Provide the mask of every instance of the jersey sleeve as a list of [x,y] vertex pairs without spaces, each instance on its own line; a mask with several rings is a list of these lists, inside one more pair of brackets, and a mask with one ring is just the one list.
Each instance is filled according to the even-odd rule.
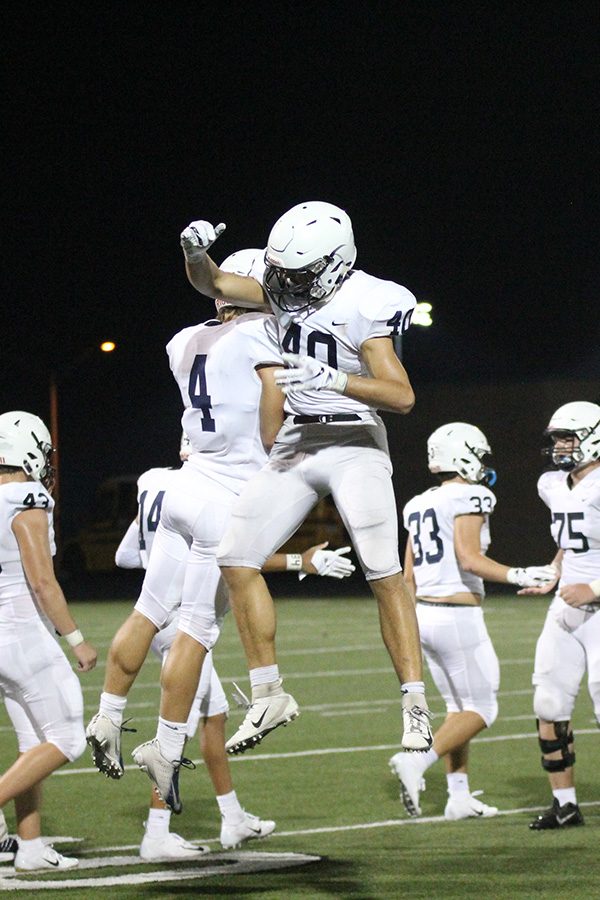
[[541,500],[545,503],[548,508],[551,508],[551,503],[549,493],[550,485],[553,479],[554,472],[544,472],[538,480],[537,485],[538,494]]
[[249,330],[248,353],[254,368],[267,365],[283,365],[277,334],[277,326],[275,317],[270,315],[250,323],[252,328]]
[[19,513],[29,509],[41,509],[47,512],[52,512],[54,508],[54,500],[44,486],[39,482],[13,482],[7,496],[9,515],[11,519]]
[[404,334],[409,327],[416,304],[416,299],[410,291],[402,286],[393,282],[373,279],[374,283],[359,300],[358,309],[353,337],[358,347],[371,338],[388,337],[394,337]]
[[130,569],[135,568],[143,568],[143,564],[140,553],[139,542],[139,530],[137,521],[133,520],[115,552],[115,562],[118,567]]
[[490,515],[494,510],[496,503],[496,497],[488,488],[482,485],[466,485],[453,499],[453,511],[455,516],[468,515]]

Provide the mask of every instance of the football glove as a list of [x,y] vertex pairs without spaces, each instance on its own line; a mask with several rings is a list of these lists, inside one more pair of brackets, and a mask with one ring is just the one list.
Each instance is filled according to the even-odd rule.
[[[355,571],[355,567],[350,559],[348,559],[343,555],[351,551],[351,547],[347,546],[338,549],[334,551],[317,549],[311,558],[310,562],[317,570],[318,576],[325,576],[335,578],[340,580],[349,576]],[[298,577],[301,581],[308,573],[304,572],[300,572]]]
[[193,222],[181,233],[180,242],[187,261],[192,262],[199,262],[211,246],[224,231],[226,226],[223,222],[214,227],[207,221],[199,220]]
[[285,369],[276,369],[275,374],[275,382],[282,390],[284,394],[300,391],[323,390],[330,390],[342,394],[346,388],[348,377],[346,373],[340,372],[335,369],[308,356],[291,353],[285,353],[281,356],[289,368]]
[[507,582],[522,587],[543,587],[557,580],[558,574],[554,566],[550,565],[544,566],[532,566],[524,568],[510,568],[507,574]]

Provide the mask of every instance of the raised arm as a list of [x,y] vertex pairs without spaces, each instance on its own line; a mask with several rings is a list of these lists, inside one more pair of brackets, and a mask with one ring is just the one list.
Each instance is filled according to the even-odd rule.
[[193,287],[205,296],[216,299],[226,299],[242,307],[262,306],[266,300],[261,286],[255,279],[231,273],[223,272],[208,255],[207,251],[225,229],[223,222],[215,227],[208,222],[199,220],[193,222],[182,232],[180,240],[185,259],[186,274]]

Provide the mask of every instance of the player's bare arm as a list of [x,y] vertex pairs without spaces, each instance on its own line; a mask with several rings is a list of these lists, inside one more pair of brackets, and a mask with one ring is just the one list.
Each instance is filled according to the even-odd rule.
[[262,387],[259,410],[260,435],[265,451],[269,452],[274,442],[275,438],[283,423],[284,417],[283,407],[284,403],[284,396],[274,380],[274,373],[277,369],[273,366],[264,366],[256,369],[258,375],[262,383]]
[[[17,514],[13,519],[12,528],[18,543],[23,568],[29,584],[41,609],[61,635],[70,635],[78,631],[76,623],[70,613],[62,590],[55,577],[49,541],[47,514],[42,509],[31,509]],[[78,667],[83,671],[88,671],[95,666],[97,654],[94,648],[84,640],[71,648],[78,659]]]

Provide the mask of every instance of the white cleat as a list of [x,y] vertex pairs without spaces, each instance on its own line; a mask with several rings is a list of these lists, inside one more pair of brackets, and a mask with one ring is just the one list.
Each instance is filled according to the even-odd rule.
[[433,740],[430,724],[431,714],[428,708],[427,703],[423,694],[405,692],[402,698],[403,720],[404,731],[401,744],[405,750],[421,752],[426,751],[432,746]]
[[398,778],[400,782],[400,798],[408,815],[415,817],[421,815],[421,809],[419,805],[419,793],[425,789],[425,781],[412,754],[405,752],[399,752],[390,758],[389,763],[390,769]]
[[299,709],[295,700],[290,694],[280,693],[255,700],[250,706],[240,727],[226,743],[226,749],[229,754],[240,754],[260,743],[265,736],[276,728],[297,718],[299,714]]
[[466,792],[458,794],[454,794],[450,796],[447,802],[444,814],[446,820],[457,820],[469,818],[482,818],[493,817],[498,814],[498,808],[486,805],[475,798],[484,792],[475,790],[473,793]]
[[210,851],[207,846],[193,844],[187,841],[178,834],[170,832],[159,838],[150,837],[145,834],[140,847],[140,858],[147,861],[171,861],[196,860]]
[[182,765],[188,768],[196,768],[190,760],[184,758],[171,761],[164,757],[160,749],[159,741],[155,738],[136,747],[132,752],[132,757],[141,770],[145,772],[153,783],[161,799],[174,813],[179,814],[182,810],[182,805],[179,794],[179,771]]
[[124,773],[124,768],[121,753],[121,727],[112,721],[106,714],[99,712],[92,719],[86,729],[86,741],[92,751],[92,760],[97,769],[111,779],[120,779]]
[[250,840],[259,839],[263,838],[271,834],[274,830],[276,826],[276,822],[269,820],[261,820],[256,816],[244,811],[244,821],[235,825],[230,825],[222,824],[220,839],[221,844],[224,849],[231,849],[237,847]]
[[52,845],[46,845],[41,852],[33,854],[24,852],[19,848],[15,856],[14,863],[14,867],[17,872],[28,872],[46,870],[67,870],[76,868],[79,864],[79,860],[75,858],[63,856],[54,849]]

